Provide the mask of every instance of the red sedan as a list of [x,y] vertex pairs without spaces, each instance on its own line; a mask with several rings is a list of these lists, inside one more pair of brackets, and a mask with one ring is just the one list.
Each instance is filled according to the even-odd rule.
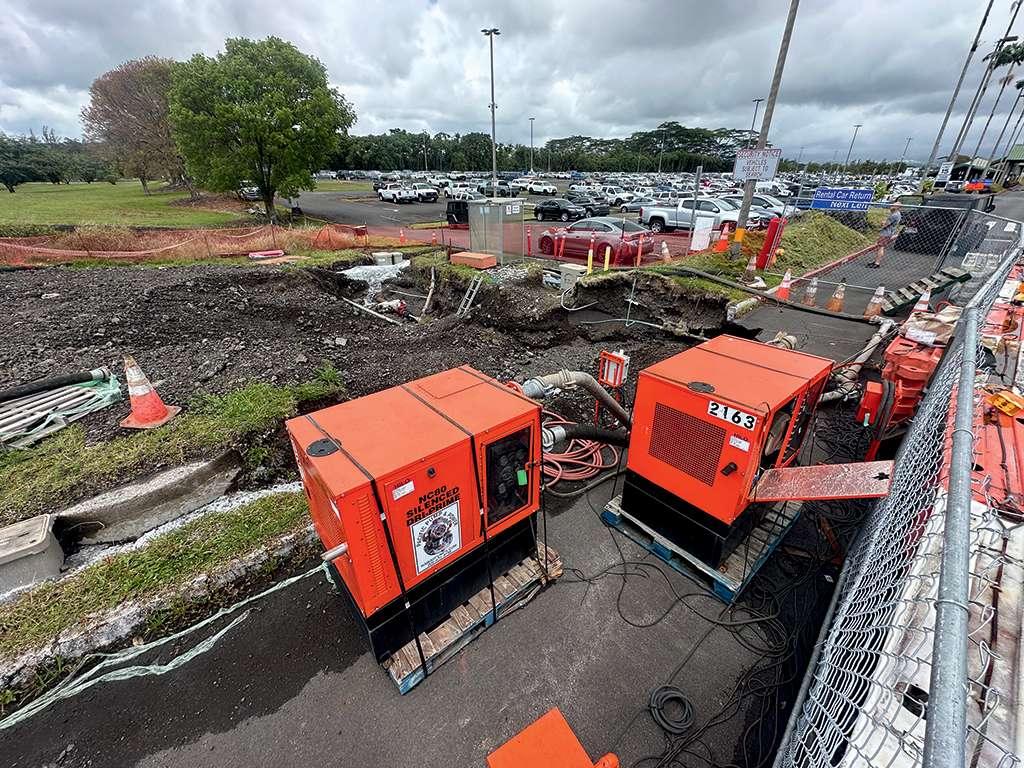
[[[567,259],[586,261],[592,236],[594,237],[594,254],[596,263],[602,264],[606,248],[611,248],[611,264],[627,266],[636,264],[638,246],[643,235],[643,255],[651,254],[655,251],[654,235],[650,230],[634,222],[612,217],[596,217],[578,221],[563,230],[548,230],[541,235],[539,242],[540,253],[550,256],[562,256]],[[565,242],[561,253],[563,234]]]

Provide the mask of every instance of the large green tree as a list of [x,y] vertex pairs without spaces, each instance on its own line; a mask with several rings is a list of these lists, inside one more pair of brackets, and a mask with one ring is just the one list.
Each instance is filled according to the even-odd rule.
[[190,172],[207,188],[223,191],[234,189],[243,181],[250,181],[261,190],[271,221],[275,221],[274,195],[289,197],[314,186],[313,173],[324,165],[356,118],[352,107],[339,92],[328,85],[326,68],[321,62],[300,52],[291,44],[271,36],[265,40],[228,39],[224,51],[212,59],[198,54],[188,61],[173,65],[170,98],[170,116],[176,130],[178,147]]

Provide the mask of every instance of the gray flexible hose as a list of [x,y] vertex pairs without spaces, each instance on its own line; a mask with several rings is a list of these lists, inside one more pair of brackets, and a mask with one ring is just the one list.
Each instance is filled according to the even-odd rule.
[[530,398],[537,399],[543,398],[555,388],[570,390],[581,386],[592,395],[598,402],[610,411],[623,426],[630,427],[632,423],[630,414],[587,372],[562,370],[560,372],[530,379],[522,385],[523,394]]

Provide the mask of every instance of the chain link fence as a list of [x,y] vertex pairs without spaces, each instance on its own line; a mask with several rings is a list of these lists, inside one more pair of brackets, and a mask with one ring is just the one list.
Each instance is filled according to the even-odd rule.
[[[900,448],[889,495],[875,504],[849,556],[775,763],[776,767],[877,766],[1009,766],[1019,762],[1017,719],[1020,687],[1018,660],[1024,578],[1024,530],[1016,527],[1023,519],[1010,518],[984,501],[950,503],[951,475],[969,474],[970,467],[951,466],[952,416],[957,408],[973,410],[974,424],[981,423],[983,401],[972,388],[960,394],[956,384],[966,349],[962,322]],[[931,265],[958,264],[976,271],[961,285],[955,302],[984,317],[996,300],[1021,250],[1020,227],[1013,222],[973,210],[933,237],[945,243],[937,253],[894,250],[894,262],[925,256]],[[969,574],[943,564],[945,544],[951,557],[958,544],[943,540],[954,510],[970,504]],[[937,613],[963,611],[965,607],[939,596],[940,580],[966,577],[969,582],[969,621],[964,631],[952,636]],[[943,719],[939,704],[962,708],[966,702],[966,732],[962,718]],[[949,644],[967,646],[969,653],[948,653]],[[942,743],[957,745],[947,749],[936,749]]]

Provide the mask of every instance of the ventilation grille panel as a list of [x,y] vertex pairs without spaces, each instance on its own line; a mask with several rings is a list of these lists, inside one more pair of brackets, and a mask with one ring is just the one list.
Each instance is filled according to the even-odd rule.
[[726,435],[726,429],[660,403],[656,403],[648,454],[711,487],[714,483]]

